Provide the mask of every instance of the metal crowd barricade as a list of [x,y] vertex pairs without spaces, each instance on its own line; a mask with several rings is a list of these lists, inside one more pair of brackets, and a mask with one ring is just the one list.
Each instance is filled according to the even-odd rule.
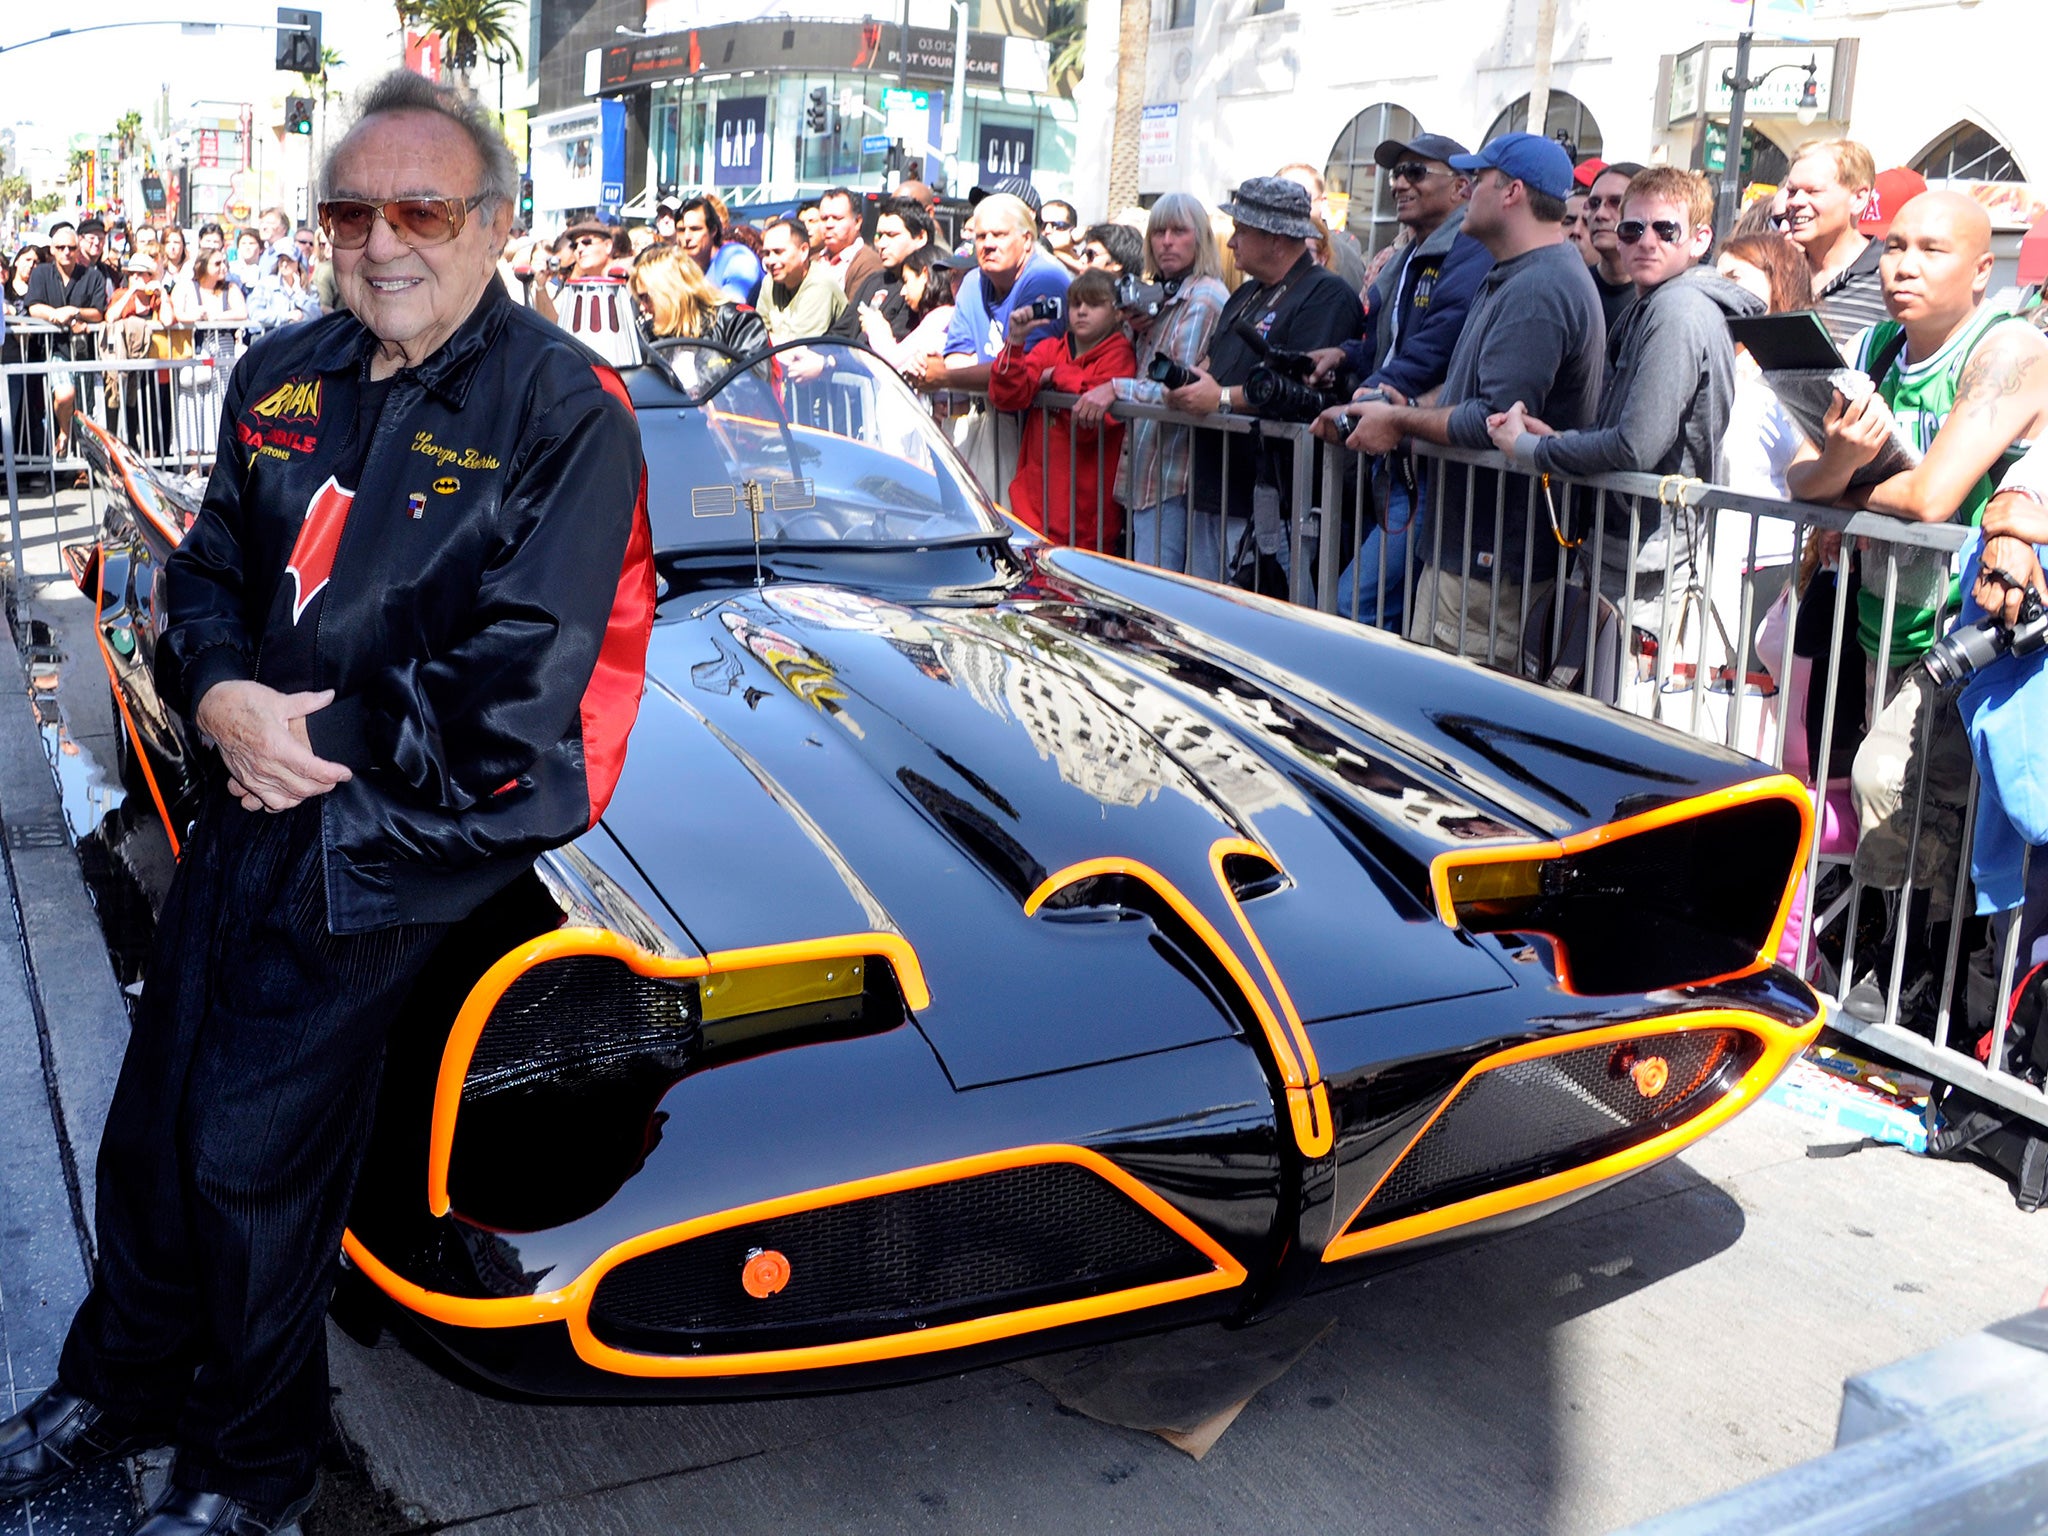
[[[1132,549],[1128,528],[1114,541],[1106,533],[1119,470],[1103,432],[1092,433],[1085,444],[1071,411],[1078,397],[1043,390],[1027,414],[992,412],[996,479],[989,493],[1005,509],[1027,431],[1038,435],[1038,503],[1044,510],[1048,538],[1072,544],[1085,516],[1092,520],[1095,536],[1087,542],[1096,549],[1159,565],[1160,531],[1156,528],[1150,551]],[[1336,457],[1314,438],[1310,424],[1276,422],[1230,412],[1198,417],[1146,403],[1120,402],[1112,414],[1123,422],[1152,421],[1167,427],[1218,437],[1220,483],[1230,484],[1233,459],[1251,451],[1283,456],[1288,469],[1282,511],[1289,601],[1317,607],[1317,594],[1334,591],[1336,548],[1322,540],[1323,505],[1318,499],[1317,456]],[[1189,509],[1189,525],[1204,517],[1218,525],[1216,569],[1192,570],[1192,537],[1182,571],[1223,582],[1253,554],[1253,531],[1247,518]],[[1053,446],[1063,436],[1069,464],[1091,464],[1094,490],[1086,507],[1079,505],[1077,478],[1057,490],[1052,483]]]
[[[1898,816],[1911,818],[1900,886],[1877,886],[1895,906],[1891,954],[1875,974],[1885,1001],[1881,1020],[1860,1019],[1839,1004],[1859,978],[1857,926],[1867,888],[1855,873],[1853,811],[1826,842],[1828,788],[1849,780],[1851,751],[1836,745],[1836,718],[1875,723],[1907,674],[1869,663],[1849,634],[1847,573],[1835,583],[1825,656],[1807,658],[1821,728],[1809,762],[1803,718],[1790,717],[1801,557],[1815,536],[1855,552],[1864,589],[1878,597],[1877,655],[1890,658],[1900,626],[1902,561],[1935,555],[1953,571],[1970,530],[1753,495],[1696,480],[1627,473],[1576,479],[1520,473],[1498,454],[1428,446],[1417,452],[1416,514],[1398,558],[1389,558],[1384,537],[1367,547],[1378,497],[1369,478],[1389,465],[1318,443],[1307,428],[1224,415],[1201,418],[1126,402],[1113,414],[1219,435],[1223,468],[1256,434],[1283,442],[1292,470],[1286,507],[1291,600],[1350,615],[1369,591],[1375,624],[1435,643],[1446,629],[1469,659],[1576,691],[1782,768],[1789,754],[1817,797],[1816,832],[1804,869],[1798,938],[1784,958],[1834,998],[1829,1023],[1918,1069],[2047,1126],[2048,1091],[2005,1065],[2007,1024],[2021,956],[2022,913],[1995,924],[1996,1003],[1989,1017],[1988,1061],[1977,1060],[1975,1031],[1954,1016],[1962,936],[1973,908],[1970,856],[1979,786],[1974,765],[1955,849],[1928,836],[1926,727],[1921,728]],[[1931,1026],[1912,1027],[1903,1004],[1914,892],[1934,882],[1954,891]],[[1112,540],[1100,514],[1113,494],[1117,467],[1096,437],[1094,547],[1156,565],[1159,546],[1135,548],[1128,529]],[[1038,494],[1052,539],[1067,543],[1085,521],[1073,485],[1054,487],[1045,451]],[[1071,422],[1072,397],[1042,394],[1024,422],[1046,450],[1065,431],[1071,455],[1086,452]],[[1016,449],[997,463],[996,499],[1006,502]],[[1490,532],[1493,559],[1476,568],[1466,554]],[[1218,568],[1191,573],[1228,580],[1228,558],[1219,541]],[[1418,594],[1435,602],[1426,627],[1417,620]],[[1945,632],[1956,615],[1952,594],[1936,626]],[[1768,652],[1757,636],[1767,615],[1773,620]],[[1513,623],[1475,620],[1509,612]]]

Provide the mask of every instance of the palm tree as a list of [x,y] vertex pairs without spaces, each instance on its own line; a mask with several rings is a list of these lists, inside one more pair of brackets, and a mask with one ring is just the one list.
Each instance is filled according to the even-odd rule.
[[1048,78],[1050,91],[1070,97],[1075,84],[1083,74],[1086,44],[1086,0],[1049,0],[1046,16],[1046,40],[1049,52]]
[[429,27],[441,37],[445,59],[464,87],[469,87],[471,74],[481,59],[496,63],[510,62],[523,65],[523,55],[508,25],[513,0],[429,0],[423,17]]
[[1151,0],[1120,0],[1116,101],[1111,150],[1107,203],[1110,213],[1138,202],[1140,145],[1146,86],[1147,53],[1152,17]]
[[309,93],[316,93],[324,106],[330,95],[329,82],[330,71],[345,67],[345,60],[336,49],[330,46],[322,46],[319,70],[301,72],[301,77]]
[[143,124],[142,114],[132,109],[120,115],[114,126],[113,135],[117,144],[117,156],[125,160],[135,152],[137,139]]

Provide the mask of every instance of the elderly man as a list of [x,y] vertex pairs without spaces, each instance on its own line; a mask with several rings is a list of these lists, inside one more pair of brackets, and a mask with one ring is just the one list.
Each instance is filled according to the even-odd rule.
[[[1020,337],[1033,328],[1059,329],[1064,323],[1064,300],[1071,275],[1038,244],[1035,212],[1022,198],[1009,192],[986,193],[975,207],[969,226],[977,268],[963,277],[941,355],[926,360],[926,386],[986,392],[994,361],[1001,355],[1014,327]],[[984,486],[996,495],[1006,481],[1001,466],[1014,466],[1022,442],[1019,419],[983,409],[965,418],[957,439],[963,455]],[[996,421],[1009,420],[998,445]]]
[[259,280],[273,277],[279,256],[297,256],[297,247],[293,237],[294,225],[291,215],[279,207],[270,207],[259,215],[258,229],[263,248],[257,262]]
[[55,1385],[0,1428],[0,1500],[41,1494],[81,1467],[142,1445],[176,1445],[172,1485],[130,1536],[265,1536],[308,1505],[329,1410],[323,1324],[344,1218],[372,1116],[386,1029],[450,924],[600,816],[616,780],[640,691],[654,592],[639,436],[621,382],[492,280],[516,196],[516,166],[490,118],[466,99],[406,72],[375,82],[323,170],[320,212],[351,313],[289,328],[244,357],[229,385],[216,461],[200,515],[169,563],[158,684],[192,724],[212,780],[160,918],[156,950],[99,1150],[95,1285],[71,1326]]

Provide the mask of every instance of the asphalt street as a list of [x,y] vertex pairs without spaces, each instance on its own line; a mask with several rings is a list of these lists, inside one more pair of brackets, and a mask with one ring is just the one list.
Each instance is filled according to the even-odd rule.
[[[331,1332],[336,1416],[346,1444],[307,1536],[428,1531],[581,1535],[777,1528],[802,1532],[1611,1531],[1824,1453],[1832,1446],[1844,1379],[2034,1307],[2048,1284],[2048,1218],[2020,1214],[2002,1182],[1980,1169],[1876,1149],[1834,1159],[1807,1156],[1844,1135],[1767,1104],[1645,1175],[1505,1237],[1431,1256],[1314,1303],[1335,1325],[1196,1462],[1156,1437],[1079,1417],[1020,1371],[1002,1367],[876,1393],[697,1407],[536,1405],[489,1396],[451,1379],[387,1332],[372,1347]],[[27,518],[17,638],[32,644],[11,705],[0,699],[0,808],[8,911],[0,919],[0,1406],[15,1407],[47,1382],[88,1265],[91,1155],[126,1029],[119,985],[136,963],[113,866],[141,851],[130,837],[86,839],[95,892],[116,939],[111,962],[65,830],[128,829],[109,773],[112,727],[86,601],[57,574],[56,547],[91,528],[81,494]],[[0,1511],[0,1536],[119,1531],[142,1478],[117,1468],[57,1500]],[[1161,1355],[1220,1347],[1206,1335],[1160,1340]]]

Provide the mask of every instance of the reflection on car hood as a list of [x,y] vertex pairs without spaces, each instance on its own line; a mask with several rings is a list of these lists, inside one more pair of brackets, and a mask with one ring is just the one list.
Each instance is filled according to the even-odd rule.
[[[1236,928],[1209,857],[1219,838],[1250,839],[1267,849],[1289,880],[1244,906],[1305,1020],[1508,986],[1495,952],[1436,922],[1424,892],[1428,859],[1471,840],[1553,836],[1755,775],[1746,759],[1717,759],[1665,732],[1301,610],[1069,550],[1035,555],[1034,577],[1001,603],[970,607],[902,604],[831,586],[783,584],[703,600],[655,629],[648,698],[607,823],[700,947],[711,950],[878,928],[902,931],[922,957],[933,1000],[918,1018],[960,1086],[1162,1049],[1229,1030],[1211,1009],[1146,1004],[1173,986],[1158,958],[1126,953],[1116,936],[1024,916],[1024,898],[1052,873],[1089,859],[1117,856],[1158,872],[1225,933]],[[1090,1031],[1042,1027],[1069,1008],[1100,1020]]]

